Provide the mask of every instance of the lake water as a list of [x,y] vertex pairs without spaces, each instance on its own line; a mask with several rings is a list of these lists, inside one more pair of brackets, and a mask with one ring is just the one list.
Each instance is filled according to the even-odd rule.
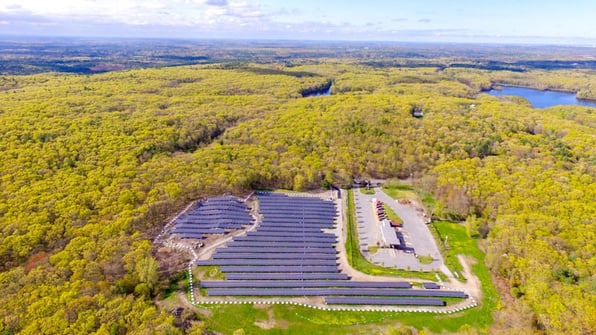
[[579,105],[583,106],[596,107],[596,102],[578,100],[574,93],[567,93],[551,91],[545,91],[527,88],[506,86],[503,86],[501,90],[492,89],[487,92],[489,95],[498,97],[501,96],[519,96],[528,100],[534,108],[545,108],[560,105]]

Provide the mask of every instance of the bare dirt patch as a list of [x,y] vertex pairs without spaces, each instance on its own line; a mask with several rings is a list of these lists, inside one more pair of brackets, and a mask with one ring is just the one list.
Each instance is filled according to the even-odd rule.
[[286,320],[276,319],[272,307],[269,305],[259,304],[255,304],[253,308],[259,309],[263,309],[267,310],[267,314],[268,318],[267,320],[260,320],[253,323],[258,327],[266,330],[273,329],[286,329],[289,327],[289,323]]
[[463,268],[463,276],[467,279],[467,283],[461,283],[455,279],[451,279],[450,286],[462,289],[468,292],[468,293],[479,301],[482,299],[481,283],[478,277],[473,274],[469,267],[477,262],[474,258],[459,254],[457,257]]

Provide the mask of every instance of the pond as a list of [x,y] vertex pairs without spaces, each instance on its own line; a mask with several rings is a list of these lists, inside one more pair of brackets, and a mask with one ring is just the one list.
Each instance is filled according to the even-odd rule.
[[558,105],[579,105],[583,106],[596,107],[596,102],[590,101],[578,100],[575,94],[562,92],[544,90],[540,90],[528,88],[507,86],[503,86],[501,90],[493,89],[487,92],[489,95],[497,97],[502,96],[519,96],[524,98],[529,101],[534,108],[546,108]]

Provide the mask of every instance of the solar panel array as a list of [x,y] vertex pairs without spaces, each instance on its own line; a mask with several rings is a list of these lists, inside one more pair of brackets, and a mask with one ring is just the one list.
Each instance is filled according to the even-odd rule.
[[252,218],[246,205],[235,197],[229,196],[223,197],[210,198],[203,202],[199,203],[194,209],[180,216],[175,222],[174,227],[170,232],[172,234],[177,234],[184,239],[203,239],[204,235],[215,234],[224,234],[231,230],[239,229],[243,226],[251,224]]
[[421,290],[395,289],[383,289],[379,288],[375,289],[363,288],[212,288],[207,291],[207,295],[243,296],[325,296],[336,295],[340,296],[383,297],[390,297],[394,296],[405,297],[437,297],[460,298],[464,299],[468,297],[465,293],[458,291]]
[[201,281],[200,286],[203,288],[298,288],[317,287],[321,288],[332,287],[374,288],[403,288],[401,289],[411,288],[411,284],[408,282],[365,282],[346,280],[339,280],[335,281],[331,280],[317,281],[318,280],[298,281],[243,281],[237,280],[239,281]]
[[328,304],[359,305],[401,305],[424,306],[445,306],[446,302],[440,299],[430,298],[382,298],[372,297],[374,298],[367,297],[363,298],[343,297],[325,297],[325,302]]
[[347,274],[341,272],[337,263],[336,236],[323,230],[334,228],[337,211],[333,202],[311,197],[301,197],[270,193],[258,195],[259,211],[262,216],[262,221],[255,231],[249,232],[244,236],[233,238],[226,246],[217,249],[210,260],[196,261],[197,265],[219,266],[221,272],[225,274],[226,281],[201,281],[200,286],[205,288],[208,296],[283,296],[288,297],[323,296],[328,304],[393,305],[413,305],[444,306],[445,302],[441,298],[467,298],[463,292],[435,290],[413,290],[409,282],[367,282],[350,280]]

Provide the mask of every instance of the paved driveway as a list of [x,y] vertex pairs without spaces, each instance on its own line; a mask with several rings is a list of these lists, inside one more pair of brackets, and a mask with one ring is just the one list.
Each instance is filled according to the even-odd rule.
[[[443,271],[448,277],[452,276],[448,269],[444,266],[444,262],[433,237],[424,221],[422,213],[417,211],[413,205],[402,205],[387,195],[379,188],[375,188],[375,195],[362,194],[359,189],[355,187],[354,192],[360,248],[364,256],[374,263],[387,267],[393,267],[401,269],[419,271]],[[369,254],[369,246],[377,246],[377,241],[382,241],[380,225],[374,214],[372,199],[377,199],[389,205],[404,222],[402,230],[407,244],[415,249],[417,255],[430,255],[433,259],[432,264],[421,264],[414,254],[408,254],[402,251],[386,248],[379,248],[375,254]]]

